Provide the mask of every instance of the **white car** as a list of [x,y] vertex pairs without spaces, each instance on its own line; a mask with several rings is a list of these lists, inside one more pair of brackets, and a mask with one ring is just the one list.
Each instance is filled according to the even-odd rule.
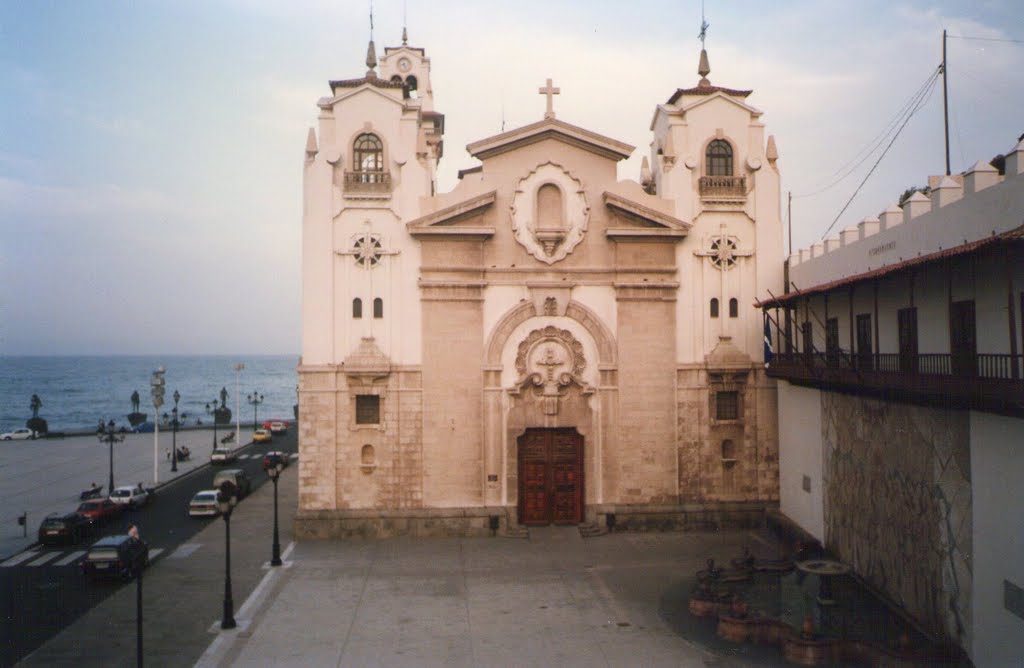
[[5,440],[25,440],[34,439],[35,435],[33,431],[27,428],[20,428],[8,433],[0,434],[0,439]]
[[221,448],[217,448],[212,451],[210,459],[211,464],[227,464],[236,461],[238,456],[236,452],[233,450]]
[[110,495],[110,500],[118,504],[133,508],[143,506],[149,503],[152,496],[150,492],[138,486],[121,486],[115,488]]
[[220,513],[217,501],[218,490],[204,490],[197,492],[190,502],[188,511],[189,517],[205,517],[216,516]]

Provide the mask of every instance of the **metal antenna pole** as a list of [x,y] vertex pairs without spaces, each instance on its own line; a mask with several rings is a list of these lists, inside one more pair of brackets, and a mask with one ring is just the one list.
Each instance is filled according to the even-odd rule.
[[951,175],[950,164],[949,137],[948,89],[948,69],[946,53],[947,31],[943,29],[942,54],[943,92],[944,121],[945,143],[945,163],[947,176]]
[[787,220],[788,220],[788,242],[789,240],[788,249],[788,255],[792,255],[792,250],[793,246],[792,241],[792,219],[791,212],[792,198],[792,194],[790,190],[788,193]]

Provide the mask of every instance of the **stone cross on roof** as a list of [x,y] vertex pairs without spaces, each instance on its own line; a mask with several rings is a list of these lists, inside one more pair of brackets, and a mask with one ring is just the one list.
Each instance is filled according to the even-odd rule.
[[552,85],[552,79],[548,78],[546,81],[546,86],[539,88],[539,93],[546,95],[547,101],[546,112],[544,116],[545,119],[555,119],[555,114],[553,110],[553,95],[560,94],[560,88],[554,87]]

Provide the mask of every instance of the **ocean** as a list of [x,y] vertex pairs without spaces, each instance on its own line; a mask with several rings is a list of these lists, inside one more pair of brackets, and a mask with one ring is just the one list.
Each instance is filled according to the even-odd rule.
[[165,402],[159,414],[169,413],[173,406],[172,396],[176,389],[180,393],[179,412],[185,424],[212,424],[212,415],[207,414],[206,405],[220,400],[221,388],[228,392],[228,409],[236,411],[236,364],[241,363],[246,366],[237,376],[239,384],[238,403],[242,423],[252,425],[254,407],[247,402],[247,396],[256,392],[265,398],[256,408],[259,423],[272,417],[293,420],[293,405],[297,403],[297,355],[264,356],[190,355],[161,356],[0,356],[0,430],[6,432],[23,426],[32,415],[30,406],[32,395],[37,394],[43,403],[38,415],[47,420],[50,432],[93,431],[100,420],[128,426],[127,415],[132,411],[131,394],[138,391],[141,411],[152,422],[154,414],[150,388],[151,373],[162,365],[165,369]]

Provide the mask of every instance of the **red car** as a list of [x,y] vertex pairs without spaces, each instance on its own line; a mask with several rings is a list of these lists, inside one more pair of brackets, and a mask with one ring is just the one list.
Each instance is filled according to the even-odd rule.
[[120,515],[123,506],[112,501],[108,498],[104,498],[82,502],[76,511],[77,514],[86,518],[93,524],[101,524]]

